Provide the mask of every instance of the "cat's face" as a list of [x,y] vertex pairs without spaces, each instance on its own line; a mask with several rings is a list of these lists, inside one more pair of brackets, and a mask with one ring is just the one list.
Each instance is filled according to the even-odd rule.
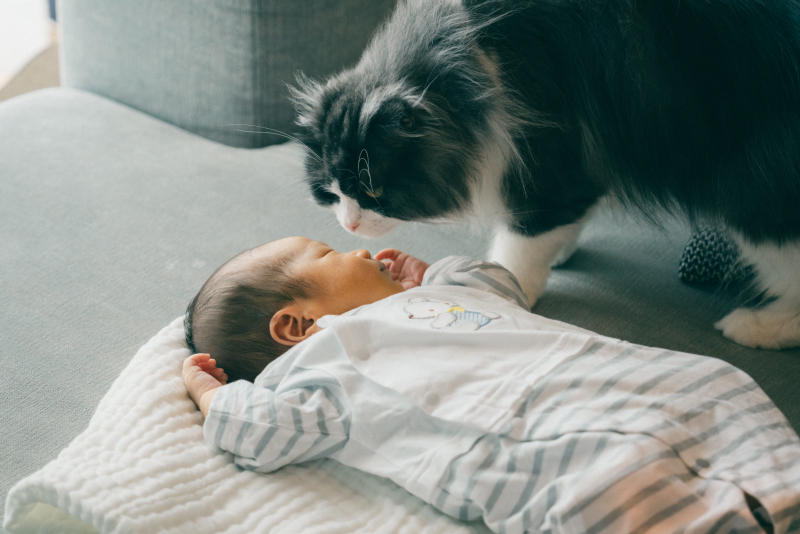
[[318,203],[333,208],[340,225],[349,232],[368,237],[376,237],[387,233],[401,221],[449,218],[467,206],[469,198],[469,155],[474,143],[469,130],[450,104],[434,91],[405,82],[367,83],[352,70],[331,79],[324,85],[304,80],[294,96],[299,110],[298,124],[304,129],[301,138],[308,148],[305,164],[308,182],[313,196]]

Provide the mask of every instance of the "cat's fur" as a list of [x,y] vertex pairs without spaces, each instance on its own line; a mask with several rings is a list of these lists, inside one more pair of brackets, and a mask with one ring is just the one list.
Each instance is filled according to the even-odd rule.
[[343,227],[366,236],[383,235],[399,221],[451,219],[478,212],[498,225],[489,258],[504,264],[518,277],[533,304],[543,290],[551,265],[571,252],[579,232],[599,198],[608,192],[647,211],[659,207],[726,225],[736,237],[773,302],[760,309],[737,309],[717,324],[726,336],[746,345],[777,348],[800,345],[800,4],[794,1],[712,0],[465,0],[408,0],[399,4],[392,18],[380,29],[356,66],[321,83],[302,78],[294,92],[303,139],[309,149],[306,167],[311,190],[318,203],[333,206]]

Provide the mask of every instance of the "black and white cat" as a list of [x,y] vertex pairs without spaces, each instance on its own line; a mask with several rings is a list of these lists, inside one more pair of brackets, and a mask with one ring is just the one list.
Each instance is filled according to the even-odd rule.
[[343,228],[363,236],[383,235],[401,221],[441,220],[479,213],[497,226],[489,257],[507,266],[519,279],[533,305],[543,290],[552,265],[567,257],[598,199],[609,193],[645,210],[680,210],[692,219],[724,224],[735,238],[771,300],[764,307],[736,309],[715,325],[728,337],[747,346],[780,348],[800,345],[800,6],[796,1],[708,0],[489,0],[401,0],[393,16],[375,36],[356,66],[320,83],[302,77],[293,93],[308,153],[305,166],[312,193],[319,203],[333,207]]

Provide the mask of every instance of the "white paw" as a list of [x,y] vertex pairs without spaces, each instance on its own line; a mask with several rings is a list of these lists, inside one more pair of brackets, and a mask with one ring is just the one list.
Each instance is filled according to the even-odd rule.
[[762,309],[756,309],[740,308],[733,311],[715,324],[715,328],[721,330],[724,336],[742,345],[755,348],[778,349],[800,346],[800,313],[791,311],[777,310],[767,307]]
[[568,254],[574,249],[573,245],[580,225],[567,225],[533,237],[526,236],[512,232],[505,228],[499,229],[495,234],[488,257],[492,261],[499,263],[507,268],[515,275],[527,297],[529,308],[533,306],[544,291],[551,268],[551,263],[567,258],[559,253],[566,249]]

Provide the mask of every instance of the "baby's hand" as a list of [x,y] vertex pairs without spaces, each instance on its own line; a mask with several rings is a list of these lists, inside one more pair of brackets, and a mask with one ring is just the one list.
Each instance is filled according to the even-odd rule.
[[415,257],[396,249],[385,249],[378,252],[374,257],[374,259],[381,261],[386,265],[391,275],[393,280],[400,282],[404,289],[408,289],[419,286],[429,265],[423,261]]
[[183,378],[188,392],[193,401],[198,405],[205,416],[212,396],[212,392],[227,382],[228,377],[221,368],[217,368],[215,360],[211,358],[209,354],[195,354],[185,359],[183,365]]

